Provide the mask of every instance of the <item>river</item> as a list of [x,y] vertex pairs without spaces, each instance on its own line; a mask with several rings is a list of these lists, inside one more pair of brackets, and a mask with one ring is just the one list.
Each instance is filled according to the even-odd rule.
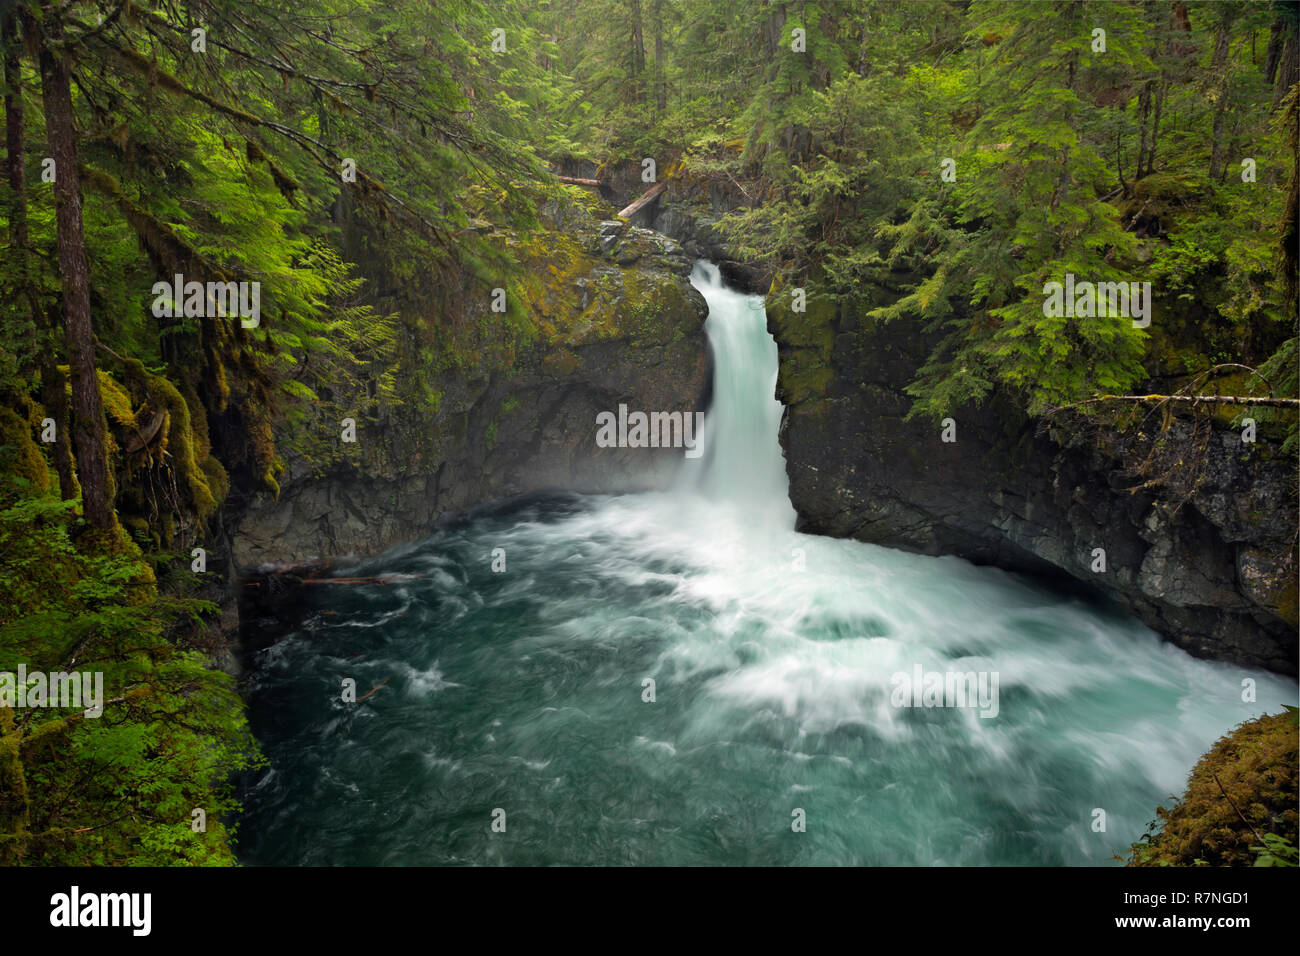
[[[1277,676],[1193,658],[1125,615],[997,569],[796,532],[777,435],[782,407],[773,397],[778,360],[759,299],[726,289],[712,266],[701,263],[692,280],[707,298],[716,377],[700,458],[684,460],[676,489],[622,497],[560,495],[490,505],[460,516],[428,538],[334,572],[340,576],[391,576],[388,584],[305,588],[294,625],[252,660],[249,713],[270,765],[244,781],[238,852],[249,865],[620,864],[1104,865],[1125,852],[1216,739],[1236,725],[1295,699],[1295,684]],[[910,690],[917,674],[970,675],[983,701]],[[342,701],[343,678],[355,679],[358,698],[379,687],[357,704]],[[1242,702],[1242,679],[1255,680],[1258,702]]]

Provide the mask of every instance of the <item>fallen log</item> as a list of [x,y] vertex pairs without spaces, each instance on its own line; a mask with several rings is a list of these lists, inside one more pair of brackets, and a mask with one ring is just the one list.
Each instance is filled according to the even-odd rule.
[[300,583],[305,585],[318,584],[376,584],[384,586],[394,583],[400,583],[422,577],[418,574],[385,574],[387,575],[350,577],[316,578],[303,578]]
[[619,218],[629,218],[664,192],[667,187],[667,181],[656,184],[638,199],[630,204],[618,213]]
[[558,180],[563,183],[587,186],[600,186],[602,181],[595,179],[564,176],[557,176]]

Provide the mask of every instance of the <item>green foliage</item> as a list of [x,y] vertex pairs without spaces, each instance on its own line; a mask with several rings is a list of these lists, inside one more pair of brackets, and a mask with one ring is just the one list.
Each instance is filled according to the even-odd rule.
[[[743,257],[869,321],[907,321],[929,350],[910,387],[914,414],[939,418],[1003,390],[1035,414],[1101,393],[1129,390],[1157,371],[1172,339],[1192,375],[1221,360],[1284,363],[1296,316],[1283,302],[1283,279],[1273,261],[1285,204],[1282,182],[1295,163],[1285,111],[1270,115],[1271,85],[1256,45],[1281,14],[1262,5],[1162,8],[1121,3],[882,3],[720,4],[686,0],[652,3],[551,1],[530,19],[555,41],[545,80],[566,103],[579,89],[585,108],[556,113],[563,140],[599,163],[654,157],[669,171],[680,156],[689,175],[742,192],[751,200],[723,217],[721,226]],[[1084,282],[1151,282],[1154,304],[1151,328],[1135,328],[1127,317],[1053,318],[1043,315],[1043,285],[1069,274]],[[1241,156],[1256,160],[1258,182],[1241,181]],[[1223,63],[1215,59],[1220,26],[1229,40]],[[1105,51],[1094,50],[1093,27],[1105,27]],[[568,146],[542,154],[561,161],[574,151]],[[796,30],[804,31],[806,51],[792,50]],[[1211,175],[1213,150],[1229,161]],[[946,159],[955,162],[953,181],[941,176]]]
[[[0,512],[0,587],[9,597],[0,616],[0,672],[35,671],[103,674],[103,715],[94,718],[56,708],[0,709],[0,862],[45,865],[229,865],[236,810],[230,775],[255,764],[258,758],[232,679],[212,668],[203,652],[183,647],[178,637],[215,609],[208,602],[157,593],[153,572],[138,550],[124,539],[79,548],[69,536],[76,523],[72,503],[24,496]],[[191,811],[198,806],[208,814],[207,833],[192,832]]]
[[1264,846],[1252,846],[1251,851],[1259,854],[1254,865],[1258,867],[1297,867],[1297,848],[1293,842],[1280,834],[1272,833],[1267,833],[1262,835]]

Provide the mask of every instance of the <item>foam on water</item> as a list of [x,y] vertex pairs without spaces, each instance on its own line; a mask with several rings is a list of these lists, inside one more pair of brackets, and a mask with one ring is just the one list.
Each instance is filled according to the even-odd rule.
[[[427,540],[338,574],[417,574],[396,587],[314,587],[300,629],[260,655],[253,677],[252,719],[273,765],[248,785],[241,854],[249,863],[595,863],[1104,864],[1134,840],[1216,738],[1240,722],[1296,701],[1294,681],[1189,657],[1131,619],[994,569],[795,532],[777,433],[776,354],[759,299],[723,288],[713,267],[701,264],[693,280],[709,302],[716,382],[700,460],[684,459],[679,485],[670,493],[604,498],[566,497],[481,509]],[[987,720],[971,708],[898,708],[891,704],[891,676],[918,665],[926,671],[997,671],[1000,682],[999,714]],[[342,677],[353,676],[360,692],[390,682],[359,705],[338,700]],[[492,549],[506,550],[508,573],[490,572]],[[1258,703],[1240,701],[1244,677],[1257,680]],[[494,808],[507,811],[507,833],[489,830]],[[1107,832],[1092,832],[1093,808],[1107,810]],[[807,832],[790,830],[795,807],[807,812]],[[655,702],[642,701],[646,678],[654,679]]]

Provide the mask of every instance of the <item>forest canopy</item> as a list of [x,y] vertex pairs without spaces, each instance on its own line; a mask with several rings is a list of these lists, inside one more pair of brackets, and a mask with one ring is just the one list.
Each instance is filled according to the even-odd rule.
[[[109,706],[102,722],[0,710],[0,863],[230,862],[231,774],[257,761],[231,680],[204,663],[219,573],[192,570],[193,549],[212,546],[224,505],[279,490],[291,426],[346,392],[366,396],[356,414],[438,406],[440,375],[503,363],[534,328],[516,306],[499,327],[474,326],[462,305],[466,286],[517,288],[521,249],[548,243],[544,210],[585,195],[555,175],[577,165],[599,180],[651,158],[668,182],[706,182],[739,197],[718,223],[728,243],[770,281],[769,307],[803,288],[821,315],[908,325],[927,357],[907,387],[915,415],[939,418],[1002,394],[1029,416],[1102,415],[1155,387],[1230,397],[1223,421],[1258,418],[1295,452],[1300,5],[1292,2],[879,2],[871,0],[74,0],[12,0],[0,6],[5,134],[0,242],[0,670],[97,666],[107,674]],[[160,306],[156,285],[179,277],[224,288],[257,282],[259,321]],[[1147,292],[1148,316],[1046,308],[1045,289],[1068,280]],[[214,823],[196,844],[190,811],[202,805]]]

